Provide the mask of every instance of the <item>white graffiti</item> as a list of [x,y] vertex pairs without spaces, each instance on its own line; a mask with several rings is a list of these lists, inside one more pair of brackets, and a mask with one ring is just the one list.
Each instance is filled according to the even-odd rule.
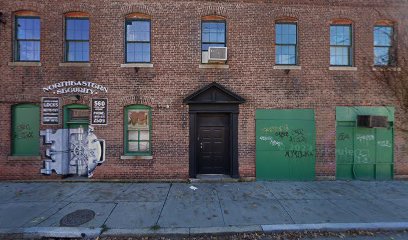
[[377,144],[382,147],[386,147],[391,148],[392,147],[391,143],[387,140],[382,140],[384,141],[378,141]]
[[374,135],[358,135],[357,138],[357,140],[361,142],[364,141],[374,141],[375,138]]
[[259,139],[263,141],[269,141],[271,145],[281,147],[279,146],[283,146],[283,143],[275,140],[272,137],[268,136],[261,136]]
[[355,154],[356,159],[356,163],[369,163],[369,159],[368,157],[369,153],[368,150],[356,150],[356,156]]

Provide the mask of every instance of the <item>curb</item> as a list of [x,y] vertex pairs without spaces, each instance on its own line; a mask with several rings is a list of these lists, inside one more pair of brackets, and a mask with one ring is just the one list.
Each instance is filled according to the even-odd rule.
[[96,228],[74,227],[31,227],[29,228],[24,228],[4,229],[0,229],[0,236],[5,235],[21,235],[25,238],[40,238],[45,237],[66,238],[76,238],[91,237],[95,237],[99,236],[102,230],[101,228]]
[[261,225],[263,232],[273,232],[294,231],[337,231],[337,232],[341,231],[362,230],[380,230],[393,231],[404,230],[408,229],[408,222],[376,222],[372,223],[332,223],[310,224],[293,224],[271,225]]
[[227,234],[251,232],[277,233],[281,232],[324,231],[340,232],[344,231],[361,230],[375,231],[373,230],[391,231],[408,230],[408,222],[376,222],[374,223],[331,223],[309,224],[286,224],[264,225],[235,226],[219,227],[166,228],[161,228],[157,230],[153,230],[149,228],[121,229],[112,229],[104,230],[100,228],[62,227],[34,227],[26,228],[0,229],[0,236],[15,235],[21,235],[25,238],[40,238],[44,237],[65,238],[78,238],[104,236],[145,236],[188,235],[211,234]]

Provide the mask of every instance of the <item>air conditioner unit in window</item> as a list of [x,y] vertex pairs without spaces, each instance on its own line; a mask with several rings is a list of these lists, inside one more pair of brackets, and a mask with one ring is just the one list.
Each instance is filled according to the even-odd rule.
[[208,50],[208,62],[225,62],[227,59],[227,47],[209,47]]
[[364,115],[360,115],[358,116],[357,117],[357,126],[359,127],[378,128],[387,128],[388,126],[388,119],[386,116],[382,116]]

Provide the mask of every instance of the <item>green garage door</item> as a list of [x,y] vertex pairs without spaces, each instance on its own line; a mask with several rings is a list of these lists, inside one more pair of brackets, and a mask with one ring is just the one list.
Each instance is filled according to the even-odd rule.
[[316,152],[315,148],[316,136],[314,115],[314,111],[310,109],[298,109],[294,110],[256,110],[256,175],[258,180],[313,180],[315,177],[315,158]]
[[[393,178],[393,132],[394,108],[390,107],[336,107],[336,178],[342,180],[350,180],[354,179],[365,180],[389,180]],[[356,122],[359,115],[387,116],[389,123],[389,128],[380,128],[358,127]]]

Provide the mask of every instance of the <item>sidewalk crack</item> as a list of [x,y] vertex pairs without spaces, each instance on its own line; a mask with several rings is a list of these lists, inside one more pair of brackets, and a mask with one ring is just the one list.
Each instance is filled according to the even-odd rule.
[[168,198],[170,191],[172,187],[173,183],[170,183],[170,186],[166,195],[166,197],[162,207],[160,211],[159,215],[155,224],[157,226],[162,214],[162,212],[164,208]]
[[275,195],[266,185],[264,182],[262,183],[263,185],[269,193],[271,193],[273,197],[275,197],[276,200],[279,204],[284,210],[287,214],[288,215],[292,222],[293,223],[295,224],[295,221],[294,220],[288,211],[283,204],[282,205],[280,198],[279,200],[277,196],[275,196]]
[[220,209],[223,222],[224,226],[226,226],[226,224],[224,216],[224,211],[222,207],[218,193],[218,191],[214,188],[212,189],[215,191],[218,201]]

